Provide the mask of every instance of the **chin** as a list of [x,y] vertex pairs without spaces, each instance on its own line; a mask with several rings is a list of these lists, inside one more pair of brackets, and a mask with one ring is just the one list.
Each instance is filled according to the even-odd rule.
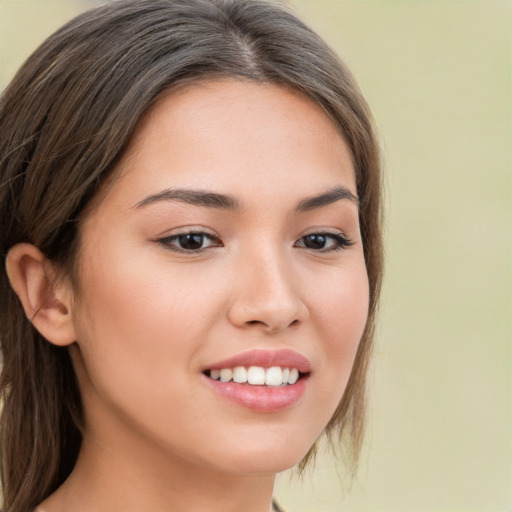
[[299,436],[296,440],[290,438],[291,436],[283,435],[285,436],[267,436],[266,440],[252,438],[251,442],[247,439],[244,445],[231,446],[229,457],[226,453],[222,459],[222,463],[223,467],[234,473],[245,474],[259,474],[278,473],[290,469],[301,461],[307,454],[314,442],[305,442],[304,438]]

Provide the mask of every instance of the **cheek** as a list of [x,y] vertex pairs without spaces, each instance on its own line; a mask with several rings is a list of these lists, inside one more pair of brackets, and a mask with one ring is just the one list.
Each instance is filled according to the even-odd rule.
[[[86,294],[84,304],[84,321],[92,321],[103,330],[111,326],[113,338],[125,335],[125,342],[134,337],[134,330],[143,330],[146,334],[143,339],[159,331],[162,336],[172,336],[173,331],[188,324],[195,325],[194,316],[201,315],[201,311],[211,306],[212,298],[207,276],[200,272],[186,273],[180,265],[172,265],[167,261],[165,253],[154,255],[148,250],[137,251],[130,247],[125,251],[120,248],[109,246],[108,257],[91,258],[89,266],[85,268],[82,279],[86,284]],[[133,255],[126,257],[126,253]]]
[[368,315],[369,295],[369,284],[364,259],[360,257],[348,262],[346,267],[339,269],[335,269],[331,275],[322,280],[321,286],[312,287],[309,292],[314,315],[318,320],[318,327],[324,331],[326,338],[326,343],[336,352],[358,344],[363,332]]
[[316,305],[314,318],[322,337],[324,356],[321,362],[320,371],[326,376],[322,380],[325,390],[319,395],[333,411],[341,399],[352,370],[353,364],[366,323],[368,314],[369,292],[367,273],[364,263],[353,266],[353,270],[324,284],[323,293],[317,293],[318,300]]
[[88,290],[94,290],[83,297],[77,328],[78,342],[82,356],[81,387],[88,416],[94,425],[106,425],[104,418],[112,417],[112,412],[126,424],[135,425],[138,431],[156,431],[161,426],[169,430],[168,437],[176,429],[181,428],[175,418],[176,410],[190,409],[194,397],[188,379],[195,361],[194,356],[200,349],[212,319],[205,313],[214,302],[212,294],[197,296],[195,282],[186,281],[179,272],[169,273],[155,263],[132,260],[130,264],[119,257],[116,265],[109,265],[105,259],[84,273]]
[[[208,268],[188,272],[180,265],[170,265],[166,254],[162,252],[148,258],[148,252],[132,249],[128,252],[122,245],[118,248],[111,245],[106,252],[109,257],[89,257],[89,265],[83,269],[84,292],[78,317],[78,340],[89,377],[97,388],[110,386],[118,382],[120,387],[127,385],[127,380],[136,389],[135,382],[141,382],[141,390],[151,382],[153,388],[169,388],[169,375],[175,382],[188,372],[194,371],[195,357],[222,314],[221,285]],[[133,254],[131,258],[122,257],[127,253]]]

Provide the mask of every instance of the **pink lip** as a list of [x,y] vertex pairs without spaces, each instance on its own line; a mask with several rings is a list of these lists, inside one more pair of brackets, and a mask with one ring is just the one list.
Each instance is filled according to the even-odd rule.
[[306,389],[308,378],[304,377],[300,378],[295,384],[281,387],[261,386],[253,386],[246,384],[239,384],[232,381],[225,383],[215,380],[203,375],[208,385],[217,393],[241,406],[251,409],[258,412],[273,413],[281,411],[296,404],[304,393]]
[[237,366],[260,366],[265,368],[269,368],[275,366],[295,368],[302,373],[309,373],[311,370],[310,362],[303,356],[292,350],[286,349],[278,350],[254,350],[237,355],[222,361],[216,362],[203,369],[207,370],[229,368],[233,368]]
[[[203,374],[203,377],[212,390],[235,403],[258,412],[271,413],[281,411],[297,403],[306,390],[308,377],[303,375],[295,384],[275,387],[271,386],[256,386],[236,383],[232,381],[225,383],[215,380]],[[208,370],[228,368],[233,368],[237,366],[260,366],[266,368],[275,366],[295,368],[302,374],[311,372],[310,362],[303,356],[289,349],[279,350],[252,350],[215,363],[204,369]]]

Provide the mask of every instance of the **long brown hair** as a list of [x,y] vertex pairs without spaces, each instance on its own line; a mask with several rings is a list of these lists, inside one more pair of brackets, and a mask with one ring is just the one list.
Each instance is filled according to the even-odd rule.
[[[73,278],[79,250],[80,221],[85,209],[105,181],[123,153],[140,118],[164,90],[185,82],[226,77],[287,85],[303,92],[324,108],[338,126],[351,151],[355,167],[363,244],[370,285],[370,313],[346,392],[326,430],[329,436],[339,436],[355,462],[362,438],[367,371],[382,270],[379,152],[368,107],[348,70],[318,36],[285,7],[261,0],[120,0],[92,10],[75,18],[46,40],[27,61],[0,98],[0,254],[4,260],[10,248],[21,241],[34,244],[64,273]],[[8,281],[4,264],[0,269],[0,338],[4,360],[0,382],[3,406],[1,421],[1,474],[4,496],[3,512],[28,512],[56,490],[70,474],[80,449],[83,412],[78,385],[67,350],[50,344],[33,328]],[[303,467],[314,452],[314,448],[300,465]]]

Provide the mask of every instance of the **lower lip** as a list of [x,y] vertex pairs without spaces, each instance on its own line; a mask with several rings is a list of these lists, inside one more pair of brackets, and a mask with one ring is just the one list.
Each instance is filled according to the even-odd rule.
[[214,391],[239,405],[253,410],[258,412],[271,413],[278,412],[286,409],[297,403],[304,393],[306,389],[307,378],[303,377],[294,384],[285,386],[256,386],[245,384],[239,384],[231,381],[226,383],[203,376],[203,377]]

